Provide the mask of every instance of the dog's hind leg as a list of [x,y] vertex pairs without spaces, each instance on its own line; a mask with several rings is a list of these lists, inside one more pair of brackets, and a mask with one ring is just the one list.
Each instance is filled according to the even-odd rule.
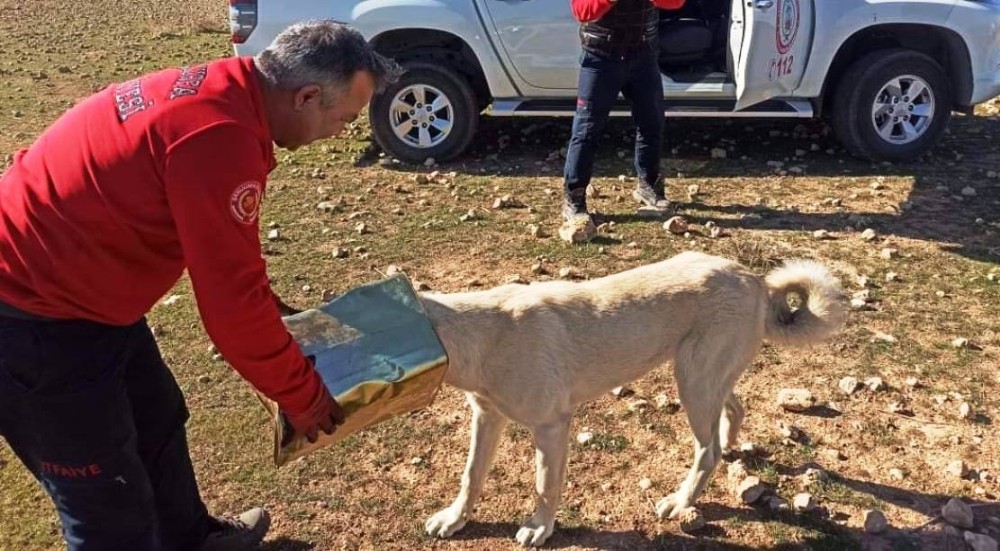
[[[718,346],[722,339],[714,339],[682,343],[675,360],[675,374],[680,398],[694,435],[695,442],[693,463],[684,481],[675,493],[660,500],[656,505],[656,513],[661,518],[674,518],[684,509],[692,505],[703,491],[722,456],[720,422],[725,404],[735,382],[732,366],[731,350]],[[740,373],[736,368],[735,375]]]
[[531,427],[536,447],[536,486],[537,496],[535,513],[520,528],[516,537],[517,541],[526,546],[541,546],[552,533],[556,513],[558,508],[565,479],[569,432],[572,415],[567,414],[551,422]]
[[426,532],[430,535],[443,538],[449,537],[462,528],[466,524],[474,504],[480,495],[486,475],[494,458],[499,441],[508,419],[487,401],[468,393],[467,398],[472,410],[471,439],[470,450],[459,493],[452,505],[431,516],[425,523]]
[[744,419],[745,414],[744,409],[739,399],[731,392],[725,402],[725,405],[720,420],[720,427],[719,431],[721,448],[723,452],[735,444]]

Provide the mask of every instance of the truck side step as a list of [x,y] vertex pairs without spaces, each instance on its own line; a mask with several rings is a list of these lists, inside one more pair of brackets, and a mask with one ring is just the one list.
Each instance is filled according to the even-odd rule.
[[[749,107],[740,111],[734,111],[736,100],[704,99],[666,99],[664,113],[665,117],[705,118],[811,118],[814,114],[812,104],[804,100],[769,100]],[[557,99],[537,99],[535,100],[495,100],[486,113],[492,116],[503,117],[572,117],[576,109],[575,100]],[[624,117],[632,115],[628,101],[620,100],[612,107],[611,116]]]

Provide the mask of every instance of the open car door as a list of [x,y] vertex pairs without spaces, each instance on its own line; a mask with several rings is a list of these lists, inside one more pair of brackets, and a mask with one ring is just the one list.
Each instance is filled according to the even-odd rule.
[[814,21],[813,0],[733,0],[730,33],[730,46],[732,55],[737,96],[736,111],[772,98],[790,95],[799,84],[804,73],[813,38]]

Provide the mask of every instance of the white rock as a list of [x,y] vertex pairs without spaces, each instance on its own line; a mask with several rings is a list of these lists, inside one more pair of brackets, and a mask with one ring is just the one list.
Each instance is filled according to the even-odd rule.
[[763,495],[766,492],[767,488],[757,476],[746,476],[740,483],[737,489],[737,495],[745,504],[752,504],[758,501]]
[[969,403],[964,402],[959,405],[959,416],[963,419],[972,419],[974,416],[972,409]]
[[423,464],[424,460],[423,458],[418,456],[411,459],[410,464],[413,465],[418,465]]
[[814,497],[808,493],[800,493],[795,495],[792,502],[792,509],[798,512],[810,512],[816,509],[818,505]]
[[280,230],[276,229],[271,229],[268,233],[267,237],[269,241],[270,240],[275,240],[280,239]]
[[876,330],[873,340],[878,341],[889,343],[895,343],[899,340],[894,336],[890,334],[884,333]]
[[818,229],[813,232],[814,239],[821,240],[829,239],[830,235],[828,231],[823,229]]
[[838,384],[839,389],[843,392],[848,395],[852,395],[860,389],[862,385],[855,377],[848,376],[841,379]]
[[584,431],[586,432],[581,432],[577,435],[576,440],[580,445],[586,445],[590,443],[594,438],[594,434],[591,432]]
[[536,224],[530,224],[528,227],[530,235],[535,238],[541,238],[545,237],[545,233],[541,226]]
[[918,388],[922,385],[917,377],[910,376],[906,378],[905,383],[907,387],[914,388]]
[[998,542],[993,538],[989,536],[968,531],[966,531],[963,536],[966,543],[971,547],[972,551],[997,551],[998,547]]
[[662,224],[664,229],[669,232],[676,235],[682,235],[688,231],[688,223],[682,216],[674,216]]
[[899,281],[899,275],[895,272],[888,272],[885,276],[885,280],[888,282],[895,282]]
[[895,481],[902,481],[905,477],[905,472],[898,468],[893,468],[889,470],[889,478]]
[[173,294],[168,297],[161,302],[162,305],[169,306],[177,302],[181,299],[181,295]]
[[970,343],[969,339],[963,337],[959,337],[954,339],[951,343],[952,347],[959,349],[968,348]]
[[865,513],[864,526],[865,532],[871,534],[880,534],[886,531],[889,527],[888,521],[883,513],[877,510],[870,510]]
[[792,441],[798,442],[804,439],[804,435],[800,428],[793,425],[787,425],[784,423],[779,423],[779,432],[782,437]]
[[335,247],[332,252],[332,257],[336,259],[346,258],[349,254],[347,249],[339,247]]
[[640,480],[638,484],[641,490],[649,490],[652,486],[652,481],[648,478],[644,478]]
[[807,410],[815,404],[815,400],[810,391],[803,389],[786,389],[779,390],[777,401],[780,407],[787,411],[794,412],[802,412]]
[[948,474],[956,478],[964,479],[968,474],[968,468],[963,460],[955,460],[950,462],[945,469]]
[[942,515],[947,522],[952,525],[961,528],[972,528],[974,525],[974,515],[971,507],[959,498],[951,498],[942,509]]
[[867,302],[866,300],[855,297],[850,300],[850,305],[852,309],[857,310],[864,310],[867,306]]
[[771,511],[785,511],[789,509],[789,505],[787,501],[779,496],[770,496],[767,500],[766,504]]
[[611,392],[612,396],[621,397],[631,394],[631,390],[623,386],[619,386],[612,389]]
[[973,197],[977,195],[977,193],[976,189],[970,186],[966,186],[961,190],[961,194],[964,196],[969,197]]
[[700,187],[696,184],[692,184],[687,187],[687,191],[689,198],[693,198],[698,195],[700,191]]
[[687,507],[679,512],[677,517],[681,530],[685,532],[695,532],[705,527],[706,523],[700,511],[693,507]]
[[428,167],[432,167],[435,166],[436,162],[434,158],[427,158],[424,163],[424,166]]
[[649,401],[642,399],[638,399],[630,402],[628,406],[629,411],[634,413],[644,411],[649,408]]
[[361,234],[363,234],[368,233],[368,229],[367,225],[363,222],[356,224],[355,229],[356,233]]
[[873,241],[877,236],[876,231],[870,228],[863,231],[861,235],[862,239],[866,241]]
[[829,479],[828,473],[822,469],[818,468],[809,468],[803,473],[801,481],[803,486],[807,486],[825,481]]
[[578,278],[580,274],[576,268],[572,267],[564,267],[559,270],[559,277],[562,279],[571,279]]
[[886,260],[892,260],[898,256],[898,249],[892,248],[883,248],[880,253],[882,258]]
[[887,386],[881,377],[875,377],[868,378],[865,382],[866,387],[871,391],[876,392],[886,390]]

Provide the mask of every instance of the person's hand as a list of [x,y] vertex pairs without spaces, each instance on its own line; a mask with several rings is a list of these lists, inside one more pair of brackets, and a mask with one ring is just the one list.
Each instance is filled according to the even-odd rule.
[[319,436],[320,431],[328,435],[333,433],[338,425],[342,424],[345,419],[345,414],[342,408],[329,393],[325,391],[325,396],[322,402],[307,413],[296,416],[285,414],[285,418],[292,429],[292,439],[304,436],[309,443],[315,443]]

